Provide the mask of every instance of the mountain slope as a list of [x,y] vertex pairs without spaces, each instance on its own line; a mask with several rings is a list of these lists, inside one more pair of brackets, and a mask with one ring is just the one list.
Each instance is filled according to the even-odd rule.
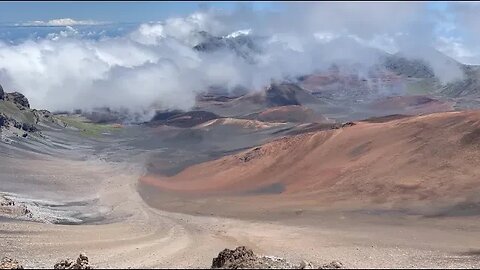
[[[464,202],[476,203],[475,195],[480,189],[479,183],[480,173],[478,166],[480,159],[480,111],[440,113],[400,119],[382,123],[361,122],[354,126],[287,137],[250,150],[214,161],[193,166],[172,177],[146,176],[141,180],[164,191],[197,196],[241,196],[241,194],[261,194],[282,205],[301,205],[313,207],[328,206],[335,204],[356,207],[362,205],[372,205],[393,208],[451,207]],[[270,195],[264,190],[276,189],[275,195]]]

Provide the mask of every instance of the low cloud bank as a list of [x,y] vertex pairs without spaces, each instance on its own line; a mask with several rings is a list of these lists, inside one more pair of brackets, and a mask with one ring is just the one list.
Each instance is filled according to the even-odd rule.
[[[196,95],[212,86],[218,86],[230,89],[241,86],[253,91],[261,89],[272,81],[293,78],[327,68],[333,63],[349,65],[360,62],[365,69],[376,64],[380,55],[386,52],[393,53],[401,51],[410,57],[423,59],[430,63],[435,73],[445,82],[461,78],[461,72],[456,64],[446,64],[440,54],[435,54],[433,48],[440,40],[436,35],[436,21],[440,15],[426,10],[426,3],[283,3],[287,7],[282,11],[255,11],[246,4],[233,11],[202,10],[184,18],[172,18],[162,22],[143,24],[133,31],[119,37],[108,37],[92,40],[76,31],[75,26],[96,22],[65,19],[37,23],[41,25],[67,26],[64,31],[46,37],[17,44],[0,43],[0,80],[6,89],[20,91],[29,97],[33,107],[55,110],[90,109],[100,107],[115,109],[125,108],[140,114],[155,108],[188,110],[194,105]],[[192,48],[205,40],[202,30],[213,36],[234,39],[249,37],[258,47],[258,51],[251,51],[241,42],[237,44],[239,50],[250,55],[250,62],[230,48],[220,49],[207,53]],[[451,48],[444,44],[448,39],[443,38],[443,48]],[[429,48],[422,51],[417,48]],[[473,19],[465,23],[471,24]]]

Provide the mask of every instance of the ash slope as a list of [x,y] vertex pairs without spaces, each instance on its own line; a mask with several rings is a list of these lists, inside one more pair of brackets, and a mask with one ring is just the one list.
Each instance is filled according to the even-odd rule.
[[[167,194],[186,195],[190,198],[211,198],[212,203],[225,198],[248,205],[248,201],[262,202],[262,208],[281,209],[385,209],[427,215],[475,215],[480,213],[479,202],[475,195],[479,190],[480,171],[477,165],[480,159],[479,150],[480,111],[440,113],[403,118],[387,122],[371,121],[359,122],[354,126],[282,138],[258,147],[213,161],[192,166],[174,176],[147,175],[141,179],[142,183],[152,186]],[[241,209],[256,212],[257,208]],[[227,202],[224,207],[231,208]]]

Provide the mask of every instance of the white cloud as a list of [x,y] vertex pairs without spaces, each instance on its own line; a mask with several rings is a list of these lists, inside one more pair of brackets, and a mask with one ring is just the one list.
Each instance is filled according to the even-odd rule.
[[16,24],[16,26],[69,26],[88,25],[100,25],[108,23],[106,22],[102,22],[90,20],[76,20],[69,18],[63,18],[59,19],[54,19],[47,21],[32,21],[20,23]]
[[[90,40],[78,34],[75,25],[94,23],[90,21],[77,21],[66,19],[35,23],[39,25],[67,25],[65,30],[44,39],[32,40],[16,45],[0,44],[0,80],[6,90],[17,90],[27,95],[34,107],[58,110],[78,108],[89,109],[96,107],[127,108],[133,111],[142,112],[153,106],[188,109],[194,104],[196,94],[213,85],[223,86],[232,88],[241,85],[253,90],[261,88],[274,80],[301,75],[325,68],[334,63],[363,63],[365,67],[375,64],[380,49],[392,52],[403,49],[418,51],[411,57],[421,57],[435,64],[434,70],[447,79],[456,74],[437,60],[438,56],[416,48],[429,48],[435,40],[431,38],[435,28],[430,23],[423,20],[425,11],[420,3],[321,3],[288,3],[288,11],[259,13],[246,9],[241,9],[226,13],[211,11],[197,12],[184,18],[172,18],[162,22],[153,22],[142,25],[132,32],[120,37]],[[213,35],[233,38],[237,34],[262,35],[268,38],[258,40],[263,53],[257,56],[255,64],[248,63],[234,53],[227,50],[207,54],[197,52],[191,48],[200,41],[199,31],[206,31]],[[469,57],[459,44],[444,42],[442,47],[462,57]]]
[[469,64],[480,64],[480,55],[474,52],[465,46],[461,39],[457,38],[449,37],[439,37],[437,43],[437,48],[442,52],[458,61],[462,63]]

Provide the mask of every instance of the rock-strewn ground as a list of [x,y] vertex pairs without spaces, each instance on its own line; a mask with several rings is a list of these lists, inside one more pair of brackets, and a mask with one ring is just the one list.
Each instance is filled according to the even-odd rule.
[[335,269],[342,268],[343,264],[337,261],[334,261],[328,264],[323,265],[319,267],[315,267],[312,262],[303,261],[297,264],[287,261],[286,259],[273,256],[261,256],[257,255],[250,249],[244,246],[240,246],[232,250],[228,249],[224,249],[217,257],[213,259],[211,268],[214,269],[282,269]]

